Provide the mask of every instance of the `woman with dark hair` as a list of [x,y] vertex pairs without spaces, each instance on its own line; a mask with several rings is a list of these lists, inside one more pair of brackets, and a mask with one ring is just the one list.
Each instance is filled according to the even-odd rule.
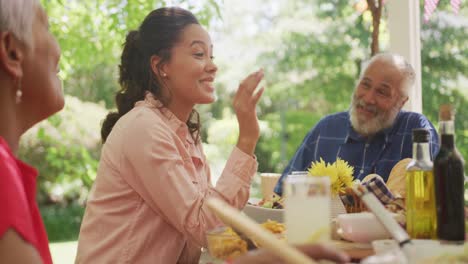
[[36,181],[38,174],[36,169],[18,159],[16,154],[21,136],[34,125],[62,109],[64,105],[64,99],[61,87],[61,83],[57,75],[58,71],[58,64],[61,52],[57,42],[48,29],[48,18],[38,0],[0,0],[0,156],[0,263],[52,263],[46,231],[43,224],[36,201]]
[[205,245],[205,232],[223,223],[204,206],[205,198],[215,196],[221,198],[237,208],[243,208],[248,199],[251,180],[257,169],[254,151],[259,135],[259,127],[255,108],[264,88],[254,91],[263,77],[262,70],[251,74],[240,84],[233,103],[239,125],[239,137],[215,188],[210,184],[210,170],[202,148],[199,115],[194,109],[195,105],[212,103],[215,99],[213,84],[217,70],[213,60],[213,46],[209,35],[190,12],[180,8],[161,8],[151,12],[144,20],[138,30],[130,32],[127,36],[121,59],[119,82],[122,88],[116,95],[117,111],[108,115],[102,126],[103,147],[97,177],[88,199],[87,206],[80,232],[76,263],[198,263],[201,247]]

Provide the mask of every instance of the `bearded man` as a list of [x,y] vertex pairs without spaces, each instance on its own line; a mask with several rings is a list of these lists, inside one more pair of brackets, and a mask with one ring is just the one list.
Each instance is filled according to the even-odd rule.
[[431,154],[434,158],[439,148],[437,133],[430,121],[422,114],[401,110],[408,99],[408,93],[414,83],[415,75],[413,68],[402,56],[389,53],[380,53],[371,58],[367,66],[362,73],[353,93],[349,111],[336,113],[325,117],[318,122],[307,135],[284,171],[275,188],[275,192],[282,195],[282,182],[292,171],[306,171],[313,161],[318,161],[322,158],[326,163],[333,163],[338,157],[346,161],[354,167],[354,178],[362,180],[367,174],[376,173],[387,181],[391,170],[396,163],[405,158],[412,158],[412,130],[416,128],[427,128],[430,132],[431,137],[430,144]]

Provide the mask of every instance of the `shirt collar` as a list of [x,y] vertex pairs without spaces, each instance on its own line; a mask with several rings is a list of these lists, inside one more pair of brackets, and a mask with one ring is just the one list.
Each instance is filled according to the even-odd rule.
[[164,106],[162,102],[153,96],[150,92],[146,92],[144,100],[136,103],[135,106],[139,106],[144,105],[149,107],[158,109],[161,113],[168,121],[170,128],[178,134],[180,138],[184,138],[189,143],[193,145],[194,141],[188,129],[187,125],[175,116],[169,109]]

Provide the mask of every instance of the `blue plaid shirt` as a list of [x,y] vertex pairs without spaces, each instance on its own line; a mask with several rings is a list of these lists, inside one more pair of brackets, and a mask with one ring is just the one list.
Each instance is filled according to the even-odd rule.
[[430,144],[431,154],[434,158],[439,148],[438,137],[436,130],[427,118],[419,113],[403,111],[400,111],[393,126],[384,130],[376,135],[369,141],[360,135],[352,129],[348,112],[342,112],[327,116],[320,120],[312,130],[307,134],[298,150],[283,172],[275,188],[275,192],[282,195],[282,183],[286,176],[293,171],[306,171],[310,166],[312,161],[318,161],[321,157],[326,162],[332,163],[339,157],[347,162],[354,167],[354,178],[362,180],[367,174],[375,173],[380,175],[386,182],[388,178],[391,170],[396,163],[402,159],[412,157],[412,130],[415,128],[426,128],[430,130],[431,139]]

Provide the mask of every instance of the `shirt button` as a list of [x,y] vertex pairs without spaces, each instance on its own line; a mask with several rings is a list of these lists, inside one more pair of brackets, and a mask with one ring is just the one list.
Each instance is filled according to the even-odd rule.
[[365,171],[362,169],[361,168],[360,173],[363,173]]

